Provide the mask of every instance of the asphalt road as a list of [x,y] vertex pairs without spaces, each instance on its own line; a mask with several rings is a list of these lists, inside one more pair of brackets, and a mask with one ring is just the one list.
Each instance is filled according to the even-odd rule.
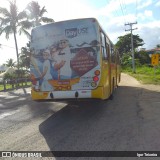
[[[18,91],[7,93],[0,92],[0,151],[77,151],[160,151],[160,86],[148,85],[142,85],[133,78],[125,74],[122,74],[122,80],[119,86],[114,93],[114,99],[105,101],[97,100],[80,101],[67,103],[68,102],[35,102],[31,100],[29,90]],[[101,158],[77,158],[80,159],[106,159],[113,160],[118,158],[107,157]],[[119,159],[127,160],[132,158],[119,158]],[[72,159],[70,158],[56,158],[54,159]]]

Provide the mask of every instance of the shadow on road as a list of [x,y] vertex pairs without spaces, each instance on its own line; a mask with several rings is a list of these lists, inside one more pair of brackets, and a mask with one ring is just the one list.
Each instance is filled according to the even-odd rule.
[[[85,133],[94,123],[95,119],[97,119],[98,120],[104,109],[104,105],[105,101],[93,100],[91,101],[79,101],[71,102],[65,107],[51,116],[39,126],[39,130],[46,140],[47,143],[51,151],[52,150],[71,150],[69,149],[71,146],[72,150],[77,149],[75,148],[74,147],[74,142],[76,143],[80,140],[82,135],[85,137]],[[76,139],[76,141],[71,141],[73,142],[69,143],[68,142],[69,139],[73,139],[72,140]],[[63,143],[68,143],[69,148],[68,146],[63,146]],[[77,136],[77,132],[79,132],[78,134]]]
[[[40,132],[44,137],[51,151],[114,151],[119,150],[123,151],[130,150],[160,150],[160,141],[155,140],[154,136],[158,136],[160,131],[160,127],[153,128],[153,126],[159,125],[160,121],[159,115],[160,113],[160,107],[158,107],[160,92],[155,92],[140,88],[124,86],[121,86],[115,91],[113,100],[101,101],[80,101],[75,104],[71,103],[59,111],[55,113],[50,117],[42,123],[40,124],[39,128]],[[155,100],[152,104],[152,97]]]
[[5,92],[2,94],[0,94],[0,114],[6,113],[18,110],[20,110],[20,115],[18,119],[20,120],[18,121],[28,121],[33,119],[31,118],[35,118],[40,117],[44,114],[55,114],[53,113],[57,112],[52,109],[55,105],[55,103],[47,102],[37,102],[32,100],[31,97],[30,93],[24,88],[23,89],[21,88],[23,91],[25,93],[22,93],[22,91],[9,91],[5,93]]
[[26,102],[25,101],[29,99],[30,95],[29,93],[23,94],[17,93],[10,91],[2,94],[0,92],[0,103],[1,103],[0,107],[0,111],[4,109],[5,110],[13,109],[15,110],[20,106],[23,104],[23,106]]

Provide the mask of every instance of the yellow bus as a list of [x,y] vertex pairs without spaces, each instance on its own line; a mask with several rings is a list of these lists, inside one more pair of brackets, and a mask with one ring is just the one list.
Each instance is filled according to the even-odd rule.
[[30,59],[31,69],[30,67],[32,85],[31,94],[33,100],[66,99],[73,99],[90,98],[101,99],[105,100],[112,96],[114,90],[117,86],[120,81],[120,61],[118,51],[115,49],[113,44],[104,31],[98,22],[95,18],[86,18],[82,19],[76,19],[52,23],[45,25],[40,26],[33,29],[31,35],[31,52]]

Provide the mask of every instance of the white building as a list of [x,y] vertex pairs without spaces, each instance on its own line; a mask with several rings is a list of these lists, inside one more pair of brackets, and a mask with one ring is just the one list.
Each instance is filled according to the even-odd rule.
[[0,65],[0,73],[6,72],[5,71],[9,68],[3,65]]

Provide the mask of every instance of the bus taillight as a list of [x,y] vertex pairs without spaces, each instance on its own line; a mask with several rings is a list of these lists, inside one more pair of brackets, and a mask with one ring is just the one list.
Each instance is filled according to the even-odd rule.
[[94,83],[95,82],[99,81],[99,77],[98,76],[94,76],[93,79]]
[[97,76],[99,76],[100,75],[100,71],[98,70],[97,70],[93,73]]

